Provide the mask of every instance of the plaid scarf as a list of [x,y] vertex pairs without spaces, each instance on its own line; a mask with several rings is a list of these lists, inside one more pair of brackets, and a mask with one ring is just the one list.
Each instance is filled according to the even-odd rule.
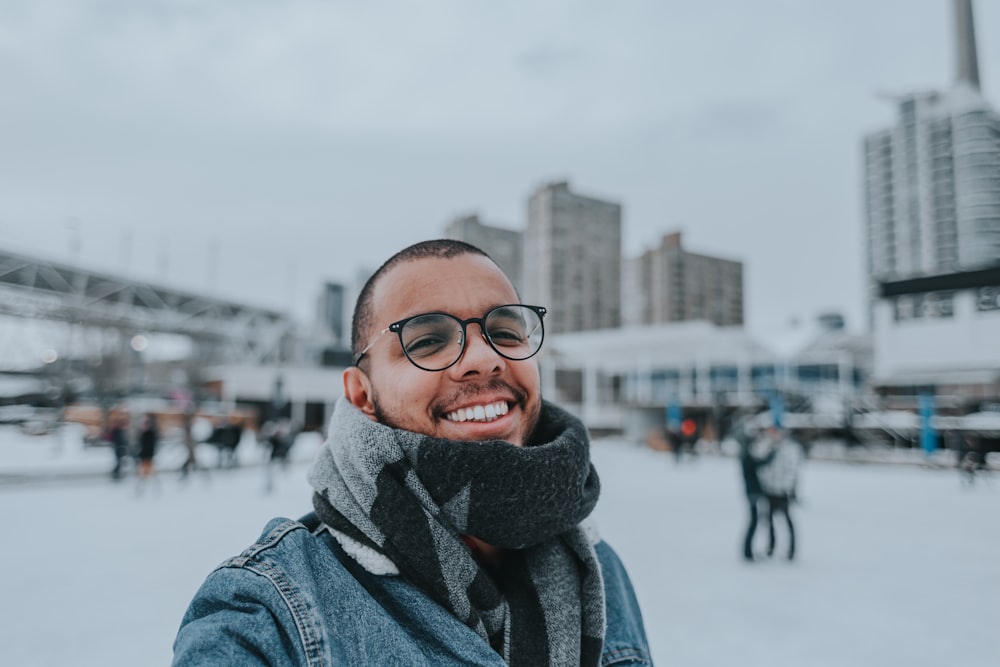
[[[525,448],[501,441],[463,442],[433,438],[371,421],[345,399],[339,399],[331,419],[329,435],[309,473],[317,514],[325,524],[385,556],[411,581],[476,632],[513,667],[598,665],[605,629],[603,584],[593,545],[578,524],[591,513],[599,495],[599,478],[589,459],[589,440],[581,421],[546,401],[532,439]],[[472,535],[505,550],[500,571],[489,574],[473,557],[461,535]]]

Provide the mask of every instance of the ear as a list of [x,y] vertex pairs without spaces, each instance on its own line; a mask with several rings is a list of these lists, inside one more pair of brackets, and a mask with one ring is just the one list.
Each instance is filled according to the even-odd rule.
[[363,412],[371,421],[376,421],[374,402],[370,378],[355,365],[346,369],[343,374],[344,390],[345,396],[349,402]]

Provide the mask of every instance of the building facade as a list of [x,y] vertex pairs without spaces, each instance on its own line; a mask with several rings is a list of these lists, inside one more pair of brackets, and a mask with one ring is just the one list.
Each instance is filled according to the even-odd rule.
[[759,340],[742,327],[721,327],[703,320],[687,321],[553,335],[545,344],[541,357],[542,392],[580,417],[591,430],[621,433],[632,440],[643,440],[651,430],[664,427],[667,408],[674,403],[687,414],[699,416],[700,422],[718,421],[720,411],[755,414],[767,408],[769,398],[777,393],[787,398],[789,410],[799,410],[798,404],[808,404],[811,427],[841,428],[845,421],[845,408],[858,404],[872,360],[869,338],[824,325],[803,330],[797,339],[778,346],[774,340]]
[[691,253],[682,248],[680,231],[664,236],[659,247],[648,250],[631,261],[629,291],[634,295],[626,321],[630,324],[644,325],[693,320],[707,320],[719,326],[743,326],[744,319],[743,266],[742,262]]
[[483,250],[494,260],[511,280],[517,290],[521,293],[523,265],[523,233],[517,230],[484,224],[476,214],[457,218],[445,227],[445,237],[466,242]]
[[870,134],[864,140],[865,192],[871,325],[875,349],[875,384],[890,393],[934,393],[967,405],[995,398],[1000,387],[1000,116],[980,93],[971,0],[955,0],[959,76],[949,91],[908,94],[897,99],[897,119],[892,126]]
[[899,99],[896,125],[869,135],[864,142],[870,274],[875,281],[897,280],[930,275],[947,274],[993,266],[1000,260],[1000,116],[968,82],[960,82],[952,91],[911,94]]
[[551,333],[570,332],[619,327],[622,321],[621,306],[621,205],[573,193],[565,181],[543,185],[531,195],[528,202],[528,222],[524,238],[524,301],[547,307],[546,328]]

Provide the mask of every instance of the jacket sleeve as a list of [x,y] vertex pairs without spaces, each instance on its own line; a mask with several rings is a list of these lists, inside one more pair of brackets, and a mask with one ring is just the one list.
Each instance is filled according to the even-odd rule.
[[607,626],[602,665],[613,665],[623,667],[627,665],[649,665],[653,664],[639,604],[631,581],[624,566],[617,555],[607,543],[601,541],[595,547],[601,566],[606,598],[606,618]]
[[209,575],[187,609],[174,643],[173,666],[229,665],[258,666],[281,664],[308,664],[297,638],[289,636],[289,629],[294,633],[295,624],[276,589],[268,578],[250,570],[232,567],[222,567]]

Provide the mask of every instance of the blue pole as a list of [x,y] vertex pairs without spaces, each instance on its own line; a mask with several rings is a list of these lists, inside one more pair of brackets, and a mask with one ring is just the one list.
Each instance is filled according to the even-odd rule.
[[667,425],[669,430],[673,432],[679,432],[682,419],[682,410],[678,400],[676,397],[671,397],[667,407]]
[[775,391],[771,396],[770,405],[769,405],[772,417],[772,424],[776,427],[782,427],[784,414],[784,404],[782,396],[779,392]]
[[920,438],[921,446],[927,456],[931,454],[937,449],[937,436],[932,422],[935,410],[934,399],[933,395],[924,393],[919,396],[920,430]]

